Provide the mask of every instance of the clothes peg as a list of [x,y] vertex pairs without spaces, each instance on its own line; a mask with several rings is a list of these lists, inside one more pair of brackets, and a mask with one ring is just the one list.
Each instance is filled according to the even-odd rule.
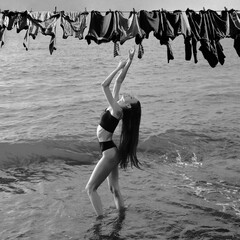
[[133,9],[133,13],[135,13],[136,12],[134,7]]
[[224,6],[225,11],[227,11],[229,10],[225,7]]
[[82,14],[88,15],[89,14],[86,7],[85,8],[85,9],[83,13]]
[[206,7],[203,7],[203,11],[206,11],[205,8]]
[[57,6],[55,6],[54,13],[57,13]]

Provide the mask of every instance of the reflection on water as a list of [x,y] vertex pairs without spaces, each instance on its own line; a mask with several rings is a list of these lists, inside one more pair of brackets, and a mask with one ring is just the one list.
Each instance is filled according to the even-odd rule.
[[120,232],[122,228],[124,221],[126,213],[126,210],[124,209],[120,211],[119,212],[117,216],[118,217],[112,218],[108,216],[100,217],[99,216],[96,220],[96,221],[93,226],[88,231],[89,234],[91,235],[90,238],[84,238],[87,239],[93,240],[102,239],[110,239],[121,240],[126,239],[120,236]]

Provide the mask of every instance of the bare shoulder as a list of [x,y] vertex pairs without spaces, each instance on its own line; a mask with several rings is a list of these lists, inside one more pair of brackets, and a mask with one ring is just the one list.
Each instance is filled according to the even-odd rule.
[[113,106],[115,107],[110,107],[109,110],[112,116],[113,116],[118,119],[121,119],[122,117],[123,111],[122,113],[122,108],[117,104],[115,105]]

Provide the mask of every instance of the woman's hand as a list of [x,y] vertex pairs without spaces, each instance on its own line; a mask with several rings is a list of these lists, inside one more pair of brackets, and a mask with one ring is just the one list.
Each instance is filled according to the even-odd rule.
[[132,60],[134,56],[135,52],[135,47],[133,47],[133,48],[129,50],[129,59]]

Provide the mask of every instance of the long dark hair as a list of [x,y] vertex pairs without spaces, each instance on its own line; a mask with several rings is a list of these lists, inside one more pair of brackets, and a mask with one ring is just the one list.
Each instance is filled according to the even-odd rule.
[[136,152],[139,138],[139,131],[141,116],[141,105],[139,101],[137,103],[131,104],[131,108],[124,108],[123,110],[122,127],[119,146],[120,166],[122,168],[127,168],[129,161],[132,168],[134,165],[136,168],[140,168],[140,163],[137,158]]

